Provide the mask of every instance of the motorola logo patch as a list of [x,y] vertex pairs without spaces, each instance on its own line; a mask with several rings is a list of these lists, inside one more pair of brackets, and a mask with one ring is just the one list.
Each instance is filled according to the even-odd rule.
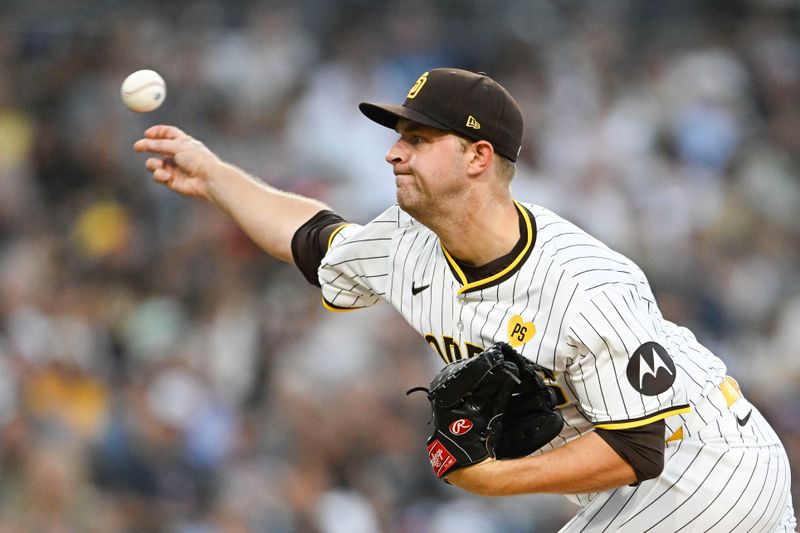
[[676,367],[666,350],[660,345],[654,342],[647,342],[636,349],[629,361],[626,370],[628,381],[634,389],[646,396],[655,396],[668,390],[675,381],[676,373]]

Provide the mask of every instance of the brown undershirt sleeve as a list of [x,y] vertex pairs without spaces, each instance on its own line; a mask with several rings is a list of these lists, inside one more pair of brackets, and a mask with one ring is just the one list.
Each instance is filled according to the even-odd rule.
[[342,225],[347,223],[345,219],[330,210],[322,210],[302,225],[294,234],[291,244],[291,249],[294,262],[308,282],[320,288],[317,272],[322,259],[328,251],[328,241],[331,234]]
[[639,482],[657,477],[662,472],[664,464],[665,436],[665,423],[663,419],[643,426],[621,430],[611,430],[598,428],[594,431],[621,457],[631,465]]

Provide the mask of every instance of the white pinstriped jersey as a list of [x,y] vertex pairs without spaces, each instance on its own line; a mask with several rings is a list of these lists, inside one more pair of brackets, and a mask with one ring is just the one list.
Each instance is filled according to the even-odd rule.
[[434,233],[395,205],[364,226],[347,224],[334,231],[318,271],[325,306],[333,310],[357,309],[389,301],[447,363],[478,353],[495,342],[505,341],[549,371],[544,380],[556,391],[565,423],[563,431],[540,453],[564,444],[595,428],[628,429],[664,419],[668,441],[663,474],[636,486],[569,497],[584,507],[562,531],[794,531],[788,460],[777,436],[757,410],[740,395],[730,399],[721,392],[727,366],[697,341],[690,331],[663,319],[644,274],[634,263],[554,213],[537,205],[516,203],[528,238],[517,255],[504,269],[481,280],[469,281]]
[[[365,226],[348,225],[333,235],[329,251],[318,270],[324,298],[332,308],[361,308],[388,300],[447,362],[474,354],[498,341],[510,342],[522,354],[553,372],[548,378],[561,400],[566,427],[552,445],[557,446],[597,426],[615,429],[640,426],[664,417],[671,432],[682,422],[670,422],[671,416],[683,413],[725,377],[725,365],[697,342],[690,332],[665,320],[660,314],[644,274],[633,262],[612,250],[571,223],[543,208],[528,204],[516,204],[529,227],[529,242],[508,268],[487,279],[469,283],[432,231],[394,206]],[[627,375],[631,358],[643,345],[645,355],[631,383]],[[647,395],[648,387],[656,377],[675,381],[663,392],[655,385],[658,394]],[[664,347],[668,355],[647,347],[649,342]]]

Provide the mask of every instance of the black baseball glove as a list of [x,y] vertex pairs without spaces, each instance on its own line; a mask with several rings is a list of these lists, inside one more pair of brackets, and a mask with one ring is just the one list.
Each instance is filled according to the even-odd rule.
[[514,388],[520,384],[517,365],[505,360],[501,349],[495,345],[472,358],[447,365],[433,378],[429,389],[421,388],[410,389],[409,394],[420,389],[426,392],[432,408],[434,430],[427,442],[427,449],[434,473],[440,478],[453,471],[479,462],[494,454],[501,428],[502,414]]
[[539,372],[540,367],[517,352],[509,345],[505,343],[496,344],[506,361],[514,363],[517,368],[520,382],[513,390],[504,410],[502,429],[495,451],[495,456],[499,459],[517,458],[528,455],[539,449],[559,434],[565,424],[560,411],[556,410],[556,396],[552,389],[545,384]]
[[427,449],[434,473],[440,478],[450,472],[479,462],[489,457],[505,459],[525,456],[539,449],[559,434],[563,426],[563,417],[555,408],[556,400],[555,394],[544,382],[538,371],[540,367],[517,352],[509,344],[500,342],[471,358],[447,365],[435,377],[428,388],[419,387],[409,390],[407,394],[421,390],[426,392],[431,405],[434,430],[427,442]]

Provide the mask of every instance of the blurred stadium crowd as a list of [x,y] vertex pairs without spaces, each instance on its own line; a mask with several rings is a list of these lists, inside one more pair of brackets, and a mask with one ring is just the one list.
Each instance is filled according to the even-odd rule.
[[[636,2],[619,0],[577,2],[513,0],[390,1],[52,1],[0,2],[0,531],[84,532],[513,532],[555,531],[575,510],[559,495],[486,500],[471,497],[433,479],[425,454],[427,407],[423,397],[405,398],[405,389],[427,383],[440,363],[428,346],[387,308],[335,315],[322,309],[319,293],[293,269],[266,256],[212,207],[179,197],[153,184],[131,145],[147,126],[163,121],[183,127],[222,156],[280,188],[320,197],[350,220],[365,221],[394,202],[392,176],[382,157],[394,136],[364,119],[355,106],[362,100],[399,102],[421,71],[436,65],[484,70],[510,88],[526,112],[526,140],[514,185],[515,196],[555,209],[637,261],[649,275],[666,317],[690,328],[729,364],[729,370],[782,435],[794,465],[796,509],[800,476],[800,7],[794,0]],[[167,103],[154,113],[139,116],[122,107],[118,92],[125,75],[141,68],[154,68],[168,80]]]

